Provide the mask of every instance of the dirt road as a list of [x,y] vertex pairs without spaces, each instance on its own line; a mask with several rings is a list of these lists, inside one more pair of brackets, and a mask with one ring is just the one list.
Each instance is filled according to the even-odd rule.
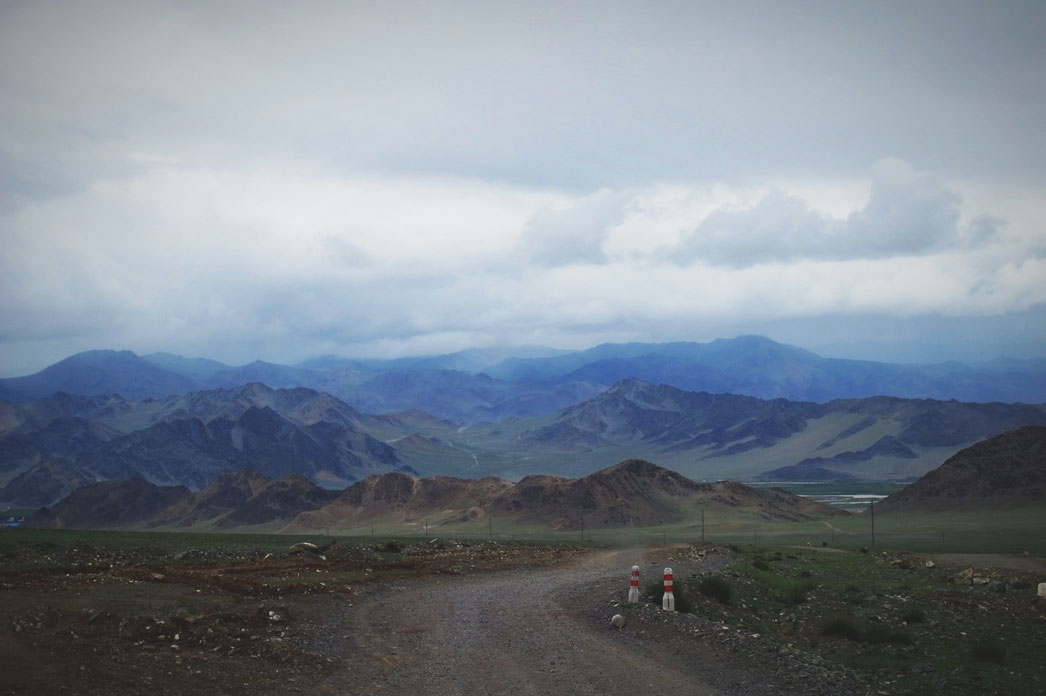
[[633,554],[614,552],[590,557],[576,567],[425,583],[389,593],[359,605],[349,614],[346,631],[351,637],[351,659],[315,691],[322,694],[383,693],[418,694],[571,694],[652,693],[666,689],[675,694],[710,694],[718,692],[704,685],[698,669],[686,672],[645,655],[630,652],[610,629],[600,632],[588,626],[564,604],[571,592],[611,576],[620,576],[622,586]]

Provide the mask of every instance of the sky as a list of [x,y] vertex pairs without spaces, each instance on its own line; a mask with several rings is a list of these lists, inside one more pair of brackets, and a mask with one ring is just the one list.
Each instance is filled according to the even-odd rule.
[[300,2],[296,3],[0,0],[0,377],[27,374],[81,350],[108,348],[204,356],[236,364],[258,359],[289,363],[324,354],[383,358],[517,344],[581,349],[607,341],[703,341],[753,332],[832,356],[914,363],[1046,356],[1046,2],[818,2]]

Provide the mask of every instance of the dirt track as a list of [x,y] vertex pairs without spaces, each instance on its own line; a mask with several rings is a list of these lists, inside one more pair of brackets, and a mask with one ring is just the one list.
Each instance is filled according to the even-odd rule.
[[566,592],[603,579],[610,573],[620,577],[634,555],[616,551],[593,556],[577,567],[426,583],[418,587],[393,591],[364,603],[348,613],[346,630],[353,638],[350,650],[354,658],[315,689],[320,694],[362,693],[517,694],[595,694],[644,692],[665,689],[678,694],[709,694],[717,692],[703,685],[697,669],[688,673],[628,650],[609,630],[600,632],[586,626],[562,603]]

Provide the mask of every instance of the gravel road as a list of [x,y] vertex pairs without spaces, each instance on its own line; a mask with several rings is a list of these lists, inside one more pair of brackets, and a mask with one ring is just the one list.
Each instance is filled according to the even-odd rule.
[[718,692],[702,685],[699,677],[625,650],[609,630],[600,633],[584,625],[576,615],[560,603],[564,594],[613,575],[622,577],[623,551],[588,557],[576,567],[419,583],[389,592],[358,605],[349,615],[352,659],[316,691],[322,694],[379,693],[467,695],[655,693],[663,688],[678,694],[710,694]]
[[[615,551],[590,555],[568,567],[413,582],[393,587],[330,616],[326,623],[332,657],[341,657],[339,668],[309,692],[321,694],[565,694],[834,694],[863,692],[826,681],[823,675],[793,670],[787,656],[760,656],[761,667],[719,640],[700,641],[693,617],[655,612],[628,612],[630,625],[621,631],[608,626],[614,603],[626,593],[629,568],[644,554],[640,551]],[[686,573],[710,569],[726,560],[720,556],[687,564]],[[782,670],[792,675],[781,688],[769,680],[780,678]],[[645,565],[643,573],[660,572],[657,561]],[[772,663],[777,671],[764,668]]]

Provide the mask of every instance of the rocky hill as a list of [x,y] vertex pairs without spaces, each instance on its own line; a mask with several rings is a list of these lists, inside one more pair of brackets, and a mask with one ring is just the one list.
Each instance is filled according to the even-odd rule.
[[428,524],[457,525],[477,523],[493,515],[502,524],[560,529],[628,527],[643,527],[697,519],[703,506],[712,512],[748,515],[762,519],[807,520],[847,514],[839,509],[808,500],[779,489],[759,490],[734,482],[696,483],[674,472],[642,460],[628,460],[577,480],[547,475],[529,476],[514,484],[495,478],[474,480],[440,477],[424,479],[398,474],[372,476],[351,486],[327,507],[299,515],[287,529],[301,530],[348,527],[378,520],[425,520]]
[[1035,507],[1042,509],[1046,504],[1046,427],[1023,427],[980,442],[959,452],[912,484],[883,499],[880,509],[885,513],[899,509],[910,510],[916,508],[931,510],[988,507],[1002,508]]
[[303,511],[322,507],[337,496],[338,492],[320,488],[301,476],[293,474],[277,480],[247,468],[223,475],[201,490],[193,492],[182,486],[159,486],[138,478],[99,482],[77,489],[51,507],[42,509],[29,521],[32,526],[80,528],[112,528],[127,527],[225,529],[235,527],[253,527],[291,519]]
[[387,423],[365,415],[329,395],[302,388],[276,390],[254,383],[230,390],[212,390],[137,402],[114,396],[79,397],[62,394],[27,403],[5,405],[0,446],[0,502],[22,505],[50,504],[85,481],[140,477],[157,484],[200,488],[225,473],[248,467],[277,478],[296,472],[329,487],[339,487],[371,473],[403,469],[395,449],[369,432],[396,431]]

